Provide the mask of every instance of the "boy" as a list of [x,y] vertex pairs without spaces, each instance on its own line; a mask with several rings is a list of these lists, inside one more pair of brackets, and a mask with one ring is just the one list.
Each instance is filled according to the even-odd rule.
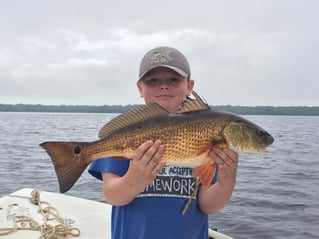
[[[215,175],[212,186],[205,188],[200,186],[195,195],[194,199],[185,215],[181,213],[188,199],[196,188],[196,181],[192,176],[192,168],[180,168],[172,166],[165,166],[165,162],[160,159],[165,149],[160,140],[154,142],[148,141],[139,146],[134,155],[132,160],[123,160],[108,158],[97,160],[90,165],[89,172],[94,176],[103,180],[103,190],[106,201],[113,205],[112,216],[112,239],[158,238],[160,239],[181,238],[185,239],[208,238],[208,214],[216,212],[225,206],[231,196],[235,183],[239,155],[227,148],[223,149],[214,146],[209,155],[219,167],[217,176]],[[176,49],[169,47],[159,47],[148,51],[141,61],[139,77],[137,87],[141,97],[143,97],[146,104],[157,103],[169,112],[173,113],[180,109],[184,100],[190,95],[194,86],[194,81],[190,77],[190,68],[187,60],[183,54]]]

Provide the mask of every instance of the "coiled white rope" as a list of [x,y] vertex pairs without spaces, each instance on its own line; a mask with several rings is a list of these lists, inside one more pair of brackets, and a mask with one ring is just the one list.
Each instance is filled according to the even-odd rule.
[[[61,216],[56,208],[52,207],[49,203],[40,200],[40,190],[33,190],[31,193],[31,197],[27,197],[14,195],[6,195],[12,197],[25,198],[30,200],[33,204],[38,206],[38,212],[42,215],[43,223],[40,223],[35,220],[31,218],[25,218],[13,217],[13,226],[9,228],[0,228],[0,236],[8,235],[15,232],[19,230],[26,230],[39,231],[41,235],[40,235],[39,239],[67,239],[71,237],[80,237],[80,229],[71,227],[69,221]],[[11,216],[10,211],[13,206],[12,204],[10,208],[10,205],[7,210],[7,216]],[[53,224],[49,224],[49,221],[54,222]]]

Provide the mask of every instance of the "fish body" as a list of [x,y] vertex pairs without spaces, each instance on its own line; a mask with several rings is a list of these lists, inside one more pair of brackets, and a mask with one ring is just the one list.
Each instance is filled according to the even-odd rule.
[[231,149],[239,153],[244,152],[257,153],[264,152],[266,148],[274,141],[273,137],[263,129],[255,124],[237,115],[229,113],[217,111],[210,109],[207,104],[202,101],[195,92],[196,99],[187,100],[181,112],[175,114],[171,114],[167,112],[157,104],[153,104],[139,107],[117,117],[112,120],[102,128],[99,135],[100,139],[93,142],[47,142],[40,144],[48,153],[53,161],[60,185],[60,191],[65,192],[71,188],[85,169],[92,161],[105,157],[110,157],[131,159],[135,151],[144,141],[160,139],[165,148],[162,160],[166,161],[166,165],[171,165],[181,167],[189,167],[194,168],[193,175],[201,183],[205,186],[209,186],[215,173],[216,166],[213,160],[210,158],[209,153],[213,145],[227,146]]

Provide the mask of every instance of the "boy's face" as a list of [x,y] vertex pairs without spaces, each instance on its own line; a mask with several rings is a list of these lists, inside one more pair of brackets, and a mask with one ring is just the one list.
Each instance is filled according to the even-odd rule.
[[171,113],[175,112],[181,108],[183,102],[186,98],[186,96],[189,96],[193,88],[194,84],[194,80],[189,80],[180,75],[174,71],[168,68],[164,67],[159,67],[152,70],[145,75],[137,84],[138,89],[140,93],[141,97],[143,97],[146,104],[153,103],[157,103]]

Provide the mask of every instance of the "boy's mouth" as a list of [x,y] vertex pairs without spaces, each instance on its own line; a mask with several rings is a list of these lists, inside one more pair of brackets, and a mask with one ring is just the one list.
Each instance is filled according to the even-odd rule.
[[162,99],[171,99],[174,97],[170,95],[160,95],[155,98]]

